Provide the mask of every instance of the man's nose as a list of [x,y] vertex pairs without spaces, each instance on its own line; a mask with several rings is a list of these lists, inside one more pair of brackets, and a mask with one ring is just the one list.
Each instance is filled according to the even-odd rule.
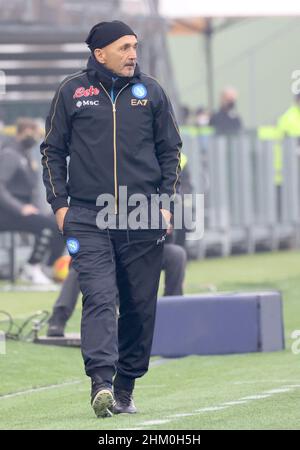
[[130,59],[134,59],[134,61],[137,57],[137,52],[135,48],[131,48],[129,56]]

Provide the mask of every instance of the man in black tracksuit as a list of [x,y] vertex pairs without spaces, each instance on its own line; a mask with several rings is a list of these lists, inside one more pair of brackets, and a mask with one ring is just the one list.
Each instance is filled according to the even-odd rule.
[[[105,417],[115,413],[136,413],[132,395],[135,379],[144,375],[148,369],[153,334],[158,286],[161,268],[164,237],[171,229],[172,210],[160,208],[163,225],[156,229],[151,228],[137,229],[127,224],[126,228],[109,223],[107,227],[99,226],[99,214],[107,206],[96,200],[100,194],[110,194],[113,199],[113,211],[110,217],[117,218],[117,225],[124,222],[123,208],[133,194],[143,194],[148,210],[150,195],[165,194],[174,198],[179,186],[181,141],[169,99],[157,81],[142,73],[136,63],[137,37],[128,25],[118,21],[99,23],[92,28],[86,41],[92,53],[86,69],[63,80],[54,98],[46,125],[46,137],[41,147],[44,181],[47,192],[47,198],[56,216],[58,226],[65,236],[68,249],[72,257],[72,263],[79,276],[80,288],[83,294],[83,307],[81,328],[82,350],[86,373],[92,380],[92,405],[97,417]],[[118,190],[124,185],[127,189],[127,198],[121,197]],[[119,296],[120,307],[118,322],[116,316],[116,301]],[[66,159],[70,157],[68,167]]]
[[37,284],[48,284],[52,282],[43,272],[41,265],[45,264],[52,269],[53,263],[64,252],[64,241],[58,233],[54,218],[41,213],[38,207],[37,196],[38,166],[32,155],[32,148],[37,142],[37,125],[32,118],[18,118],[16,125],[16,137],[7,142],[0,150],[0,232],[9,231],[25,232],[35,235],[34,245],[28,261],[23,267],[19,276],[21,280]]

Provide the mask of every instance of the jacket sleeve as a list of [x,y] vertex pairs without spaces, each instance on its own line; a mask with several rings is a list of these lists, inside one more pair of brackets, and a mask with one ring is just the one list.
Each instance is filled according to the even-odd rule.
[[67,177],[67,157],[70,153],[68,148],[71,126],[71,121],[67,111],[62,91],[64,82],[56,93],[52,102],[49,114],[46,120],[45,138],[40,147],[42,156],[43,176],[44,185],[46,186],[47,200],[55,213],[57,209],[68,206]]
[[171,198],[175,200],[176,195],[179,191],[181,166],[180,168],[180,154],[182,143],[170,100],[161,87],[160,90],[160,100],[154,113],[154,131],[156,154],[162,173],[162,179],[160,187],[160,194],[168,194]]
[[4,208],[5,210],[16,213],[21,214],[21,210],[24,204],[11,194],[7,187],[8,182],[13,178],[19,166],[18,156],[8,150],[5,149],[1,151],[0,177],[0,207]]

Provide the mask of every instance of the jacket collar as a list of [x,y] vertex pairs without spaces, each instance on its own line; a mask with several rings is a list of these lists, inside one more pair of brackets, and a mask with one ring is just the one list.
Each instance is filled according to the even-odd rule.
[[88,74],[94,75],[106,88],[110,89],[114,79],[116,88],[121,88],[128,83],[132,84],[136,83],[140,81],[140,69],[137,63],[133,77],[119,77],[113,72],[106,68],[103,64],[99,63],[93,55],[90,55],[87,65],[87,70]]

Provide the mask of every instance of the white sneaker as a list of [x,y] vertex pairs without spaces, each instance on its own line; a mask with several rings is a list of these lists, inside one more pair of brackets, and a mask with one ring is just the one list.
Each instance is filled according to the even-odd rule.
[[54,282],[53,279],[54,279],[54,275],[53,266],[43,266],[42,270],[44,274],[45,275],[50,279],[52,283]]
[[53,283],[43,272],[39,264],[25,264],[23,267],[19,277],[21,279],[20,280],[32,283],[33,284],[44,285]]

